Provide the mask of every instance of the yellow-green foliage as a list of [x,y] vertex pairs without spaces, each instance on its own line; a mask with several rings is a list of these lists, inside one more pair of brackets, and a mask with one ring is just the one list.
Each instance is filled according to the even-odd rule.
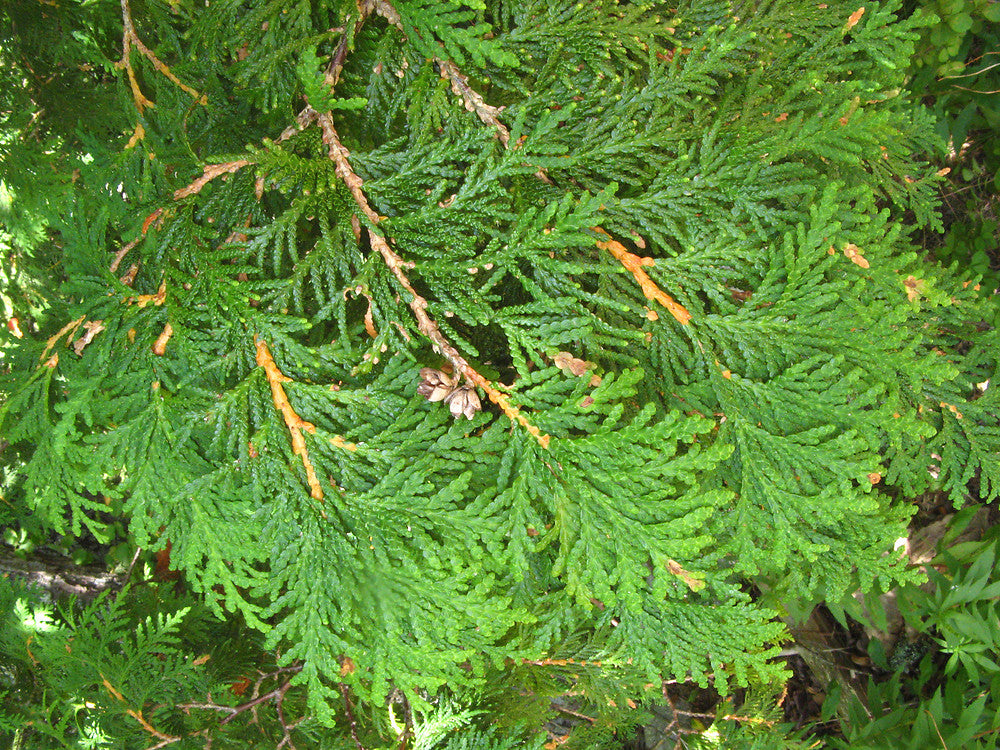
[[[760,579],[781,595],[822,599],[908,576],[890,551],[911,511],[895,497],[939,483],[959,502],[974,475],[988,498],[1000,493],[996,391],[975,388],[995,374],[998,343],[987,301],[958,275],[919,262],[903,222],[936,227],[932,121],[899,90],[917,34],[890,5],[842,3],[511,1],[159,2],[113,6],[81,41],[92,61],[92,82],[115,94],[103,126],[88,121],[72,147],[86,156],[46,212],[66,280],[53,294],[44,327],[11,344],[3,361],[6,520],[31,515],[36,528],[111,542],[109,525],[124,518],[130,543],[148,550],[171,546],[171,560],[212,610],[240,613],[308,689],[308,712],[318,724],[334,724],[345,691],[377,705],[398,694],[419,705],[443,687],[477,690],[510,666],[544,662],[572,636],[601,645],[602,665],[637,700],[666,679],[690,679],[725,692],[785,676],[773,659],[784,630],[747,584]],[[55,6],[27,30],[5,17],[8,34],[73,37],[73,14]],[[46,51],[20,48],[22,66]]]

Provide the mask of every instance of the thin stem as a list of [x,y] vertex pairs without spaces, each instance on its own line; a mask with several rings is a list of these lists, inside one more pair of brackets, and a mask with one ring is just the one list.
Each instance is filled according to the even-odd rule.
[[239,714],[251,709],[269,700],[281,698],[290,687],[290,682],[285,682],[280,686],[241,705],[235,708],[232,713],[221,721],[220,726],[228,723]]
[[344,703],[345,713],[348,718],[351,736],[356,746],[357,750],[365,750],[359,738],[357,728],[357,723],[350,700],[347,686],[342,682],[338,684]]
[[224,163],[209,164],[204,167],[202,176],[196,179],[186,187],[176,190],[173,195],[174,201],[179,200],[199,192],[211,181],[221,175],[233,173],[246,166],[254,163],[251,160],[242,159]]

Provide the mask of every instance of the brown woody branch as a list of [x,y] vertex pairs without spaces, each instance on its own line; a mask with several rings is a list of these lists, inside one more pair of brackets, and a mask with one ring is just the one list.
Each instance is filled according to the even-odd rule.
[[468,84],[468,77],[462,74],[453,61],[437,60],[442,76],[450,81],[453,92],[462,98],[467,110],[476,114],[483,123],[495,129],[499,140],[505,147],[509,147],[510,134],[509,130],[499,119],[500,109],[486,103],[482,96]]
[[114,259],[109,268],[111,273],[115,273],[124,257],[124,256],[140,242],[141,236],[123,246],[115,255]]
[[350,733],[357,750],[365,750],[359,738],[357,727],[357,722],[349,696],[348,687],[341,681],[338,685],[343,698],[345,713],[349,723]]
[[176,201],[197,193],[207,184],[212,180],[221,175],[233,173],[244,167],[253,163],[252,161],[244,159],[223,163],[209,164],[204,167],[203,175],[195,180],[186,187],[176,190],[173,195],[173,199]]
[[232,709],[231,713],[220,722],[220,724],[227,724],[239,714],[247,710],[253,709],[265,702],[274,699],[279,706],[285,694],[292,684],[288,680],[278,687],[262,695],[257,696],[250,701],[238,707]]
[[259,723],[257,708],[262,704],[274,699],[277,714],[283,730],[283,737],[275,750],[279,750],[284,747],[294,748],[291,741],[291,731],[306,719],[305,715],[294,722],[287,722],[284,717],[283,702],[285,695],[292,685],[290,680],[285,681],[278,687],[262,695],[260,689],[263,682],[282,674],[301,672],[301,664],[288,667],[279,668],[270,673],[260,674],[254,685],[250,700],[238,706],[233,707],[211,702],[191,702],[178,704],[179,708],[187,709],[191,708],[224,712],[228,715],[220,721],[220,726],[228,723],[241,713],[251,711],[253,718],[250,723]]
[[311,106],[307,106],[297,114],[295,124],[288,127],[280,134],[274,143],[280,143],[286,140],[315,122],[317,113]]
[[[411,296],[409,303],[421,333],[430,340],[435,351],[448,359],[456,373],[461,373],[470,382],[483,390],[508,418],[521,425],[546,449],[551,437],[543,433],[525,417],[493,383],[476,371],[444,336],[436,322],[427,313],[427,300],[415,290],[405,273],[404,268],[412,268],[413,264],[405,261],[395,252],[385,237],[373,228],[382,218],[371,207],[363,191],[363,182],[350,166],[349,153],[340,140],[331,116],[327,113],[321,114],[307,108],[298,116],[297,129],[301,129],[314,119],[318,121],[323,132],[323,139],[329,149],[329,156],[336,166],[336,173],[348,188],[358,206],[371,223],[368,231],[371,245],[378,251],[398,282]],[[444,77],[449,78],[454,92],[462,98],[468,110],[476,113],[483,123],[496,129],[500,140],[506,148],[509,144],[509,131],[499,119],[499,109],[487,104],[480,94],[468,85],[468,80],[452,62],[436,59]],[[401,18],[389,0],[360,0],[356,32],[370,12],[377,12],[392,25],[402,29]],[[335,84],[343,65],[342,54],[346,54],[345,35],[329,69],[328,83]],[[291,135],[291,127],[281,136]]]
[[[137,245],[147,233],[150,226],[155,222],[158,226],[162,222],[163,208],[157,208],[143,222],[141,235],[125,245],[117,252],[109,268],[110,273],[116,273],[126,254]],[[123,285],[131,287],[139,268],[139,262],[131,263],[129,268],[120,280]],[[140,122],[137,126],[137,132],[143,128]],[[135,144],[130,142],[130,147]]]
[[[338,46],[324,74],[324,81],[331,90],[337,85],[346,57],[351,38],[356,37],[368,17],[376,8],[377,3],[373,0],[357,0],[358,17],[354,25],[353,35],[349,36],[346,31],[346,23]],[[349,21],[350,17],[345,20]]]
[[382,257],[387,266],[400,285],[410,296],[408,304],[417,322],[418,329],[431,343],[434,350],[450,362],[456,373],[461,373],[472,384],[483,389],[489,398],[512,420],[520,424],[544,447],[548,447],[550,437],[529,422],[491,382],[476,371],[453,345],[445,338],[438,325],[427,312],[428,301],[413,288],[404,270],[414,265],[402,259],[375,227],[382,219],[371,207],[363,191],[363,182],[350,165],[349,153],[340,140],[331,116],[327,114],[314,113],[322,130],[324,143],[328,146],[330,159],[334,162],[337,175],[348,188],[355,202],[370,223],[368,230],[371,245]]
[[[499,119],[500,109],[486,103],[482,96],[468,84],[468,77],[462,74],[454,62],[438,58],[434,58],[441,72],[441,76],[449,80],[453,92],[462,98],[467,110],[476,114],[483,123],[495,129],[499,139],[504,146],[508,147],[510,135],[509,130]],[[389,23],[403,31],[401,17],[389,0],[375,0],[371,4],[374,10]]]

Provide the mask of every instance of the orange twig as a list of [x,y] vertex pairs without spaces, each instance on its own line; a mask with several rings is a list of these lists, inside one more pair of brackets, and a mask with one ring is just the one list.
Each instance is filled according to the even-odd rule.
[[522,658],[522,663],[526,665],[537,666],[574,666],[585,667],[589,666],[598,667],[602,667],[603,662],[592,660],[576,660],[572,658],[561,659],[545,658],[538,660],[531,660],[526,658]]
[[[157,739],[162,741],[158,748],[184,739],[180,736],[173,736],[165,734],[155,729],[143,716],[141,711],[137,711],[131,708],[126,708],[126,713],[138,721],[145,731],[152,735]],[[111,696],[123,703],[128,703],[123,695],[115,689],[103,674],[101,674],[103,685]]]
[[157,292],[153,294],[145,294],[134,297],[128,297],[123,300],[123,304],[137,304],[141,309],[150,304],[157,306],[161,306],[165,303],[166,297],[166,282],[164,278],[159,287]]
[[532,435],[543,448],[548,448],[551,438],[548,434],[543,434],[538,427],[530,423],[526,417],[520,413],[519,409],[510,404],[508,396],[499,391],[491,382],[481,375],[466,363],[461,371],[468,379],[483,390],[491,401],[499,407],[508,418],[524,427],[528,433]]
[[[125,147],[125,150],[129,150],[135,147],[140,142],[144,140],[145,134],[145,130],[141,122],[138,122],[135,127],[133,133]],[[135,78],[130,76],[130,82]]]
[[141,234],[145,236],[152,225],[158,227],[162,224],[163,218],[164,208],[161,207],[156,209],[147,216],[143,223],[141,230]]
[[34,666],[38,667],[39,662],[33,654],[30,648],[30,644],[33,640],[34,634],[32,634],[27,637],[25,648],[28,655]]
[[171,324],[167,322],[162,331],[152,346],[152,352],[158,356],[163,356],[166,350],[166,346],[173,334],[173,329]]
[[655,263],[654,259],[647,257],[640,257],[630,252],[619,242],[610,238],[607,232],[599,227],[593,227],[592,230],[609,237],[608,241],[597,240],[596,245],[600,249],[609,251],[634,277],[647,299],[658,302],[667,309],[680,324],[687,325],[692,316],[686,308],[656,286],[642,267],[652,267]]
[[[303,419],[295,412],[288,399],[281,383],[292,380],[281,372],[274,360],[265,341],[255,335],[256,361],[259,367],[263,368],[270,386],[275,407],[282,415],[290,434],[294,454],[300,457],[305,470],[311,497],[322,502],[324,498],[324,494],[309,456],[302,431],[314,434],[316,429],[313,424]],[[324,519],[326,514],[322,512]]]
[[331,445],[338,448],[346,450],[350,452],[357,452],[357,446],[355,443],[347,441],[340,435],[335,435],[330,440]]
[[[121,5],[124,31],[123,36],[123,55],[117,66],[126,70],[133,96],[138,112],[142,113],[146,107],[155,107],[154,102],[145,97],[138,84],[130,59],[130,53],[133,46],[152,63],[155,69],[184,91],[190,95],[199,103],[205,105],[208,98],[200,94],[194,89],[180,81],[167,65],[162,62],[140,39],[134,27],[128,0],[121,0]],[[138,129],[135,134],[140,135]]]
[[[69,339],[71,339],[77,329],[85,321],[85,316],[82,316],[77,319],[68,323],[56,333],[47,339],[45,348],[39,358],[40,361],[44,360],[52,348],[62,336],[69,332]],[[48,366],[54,366],[54,362],[53,364]]]

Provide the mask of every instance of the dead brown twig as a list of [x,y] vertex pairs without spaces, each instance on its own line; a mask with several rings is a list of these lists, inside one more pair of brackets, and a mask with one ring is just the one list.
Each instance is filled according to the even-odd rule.
[[[484,124],[494,128],[500,141],[505,147],[509,147],[510,131],[499,119],[500,109],[488,104],[480,94],[468,84],[468,77],[464,76],[453,61],[434,58],[441,72],[441,76],[449,81],[453,92],[462,99],[467,110],[475,113]],[[371,8],[392,25],[403,31],[400,15],[388,0],[376,0],[370,2]]]
[[348,720],[350,729],[351,736],[357,749],[358,750],[365,750],[359,738],[357,727],[357,722],[349,696],[349,692],[345,683],[339,682],[338,686],[342,696],[344,704],[345,714]]
[[49,352],[65,334],[69,333],[68,340],[72,339],[77,329],[85,321],[85,315],[80,317],[66,324],[57,332],[47,339],[45,348],[39,358],[40,361],[45,360]]
[[140,236],[123,246],[115,255],[114,259],[109,268],[111,273],[115,273],[119,266],[125,255],[139,243],[142,238]]
[[505,147],[509,147],[510,134],[509,130],[499,119],[500,109],[486,103],[482,96],[468,84],[468,77],[462,74],[454,62],[439,60],[438,64],[442,75],[450,81],[453,92],[462,98],[467,110],[475,113],[484,124],[494,128],[500,141]]
[[[337,84],[345,62],[349,44],[352,37],[348,35],[346,23],[351,19],[347,17],[340,41],[331,60],[324,73],[324,82],[332,90]],[[358,16],[354,24],[353,37],[359,33],[369,15],[375,10],[376,4],[375,0],[357,0]]]

